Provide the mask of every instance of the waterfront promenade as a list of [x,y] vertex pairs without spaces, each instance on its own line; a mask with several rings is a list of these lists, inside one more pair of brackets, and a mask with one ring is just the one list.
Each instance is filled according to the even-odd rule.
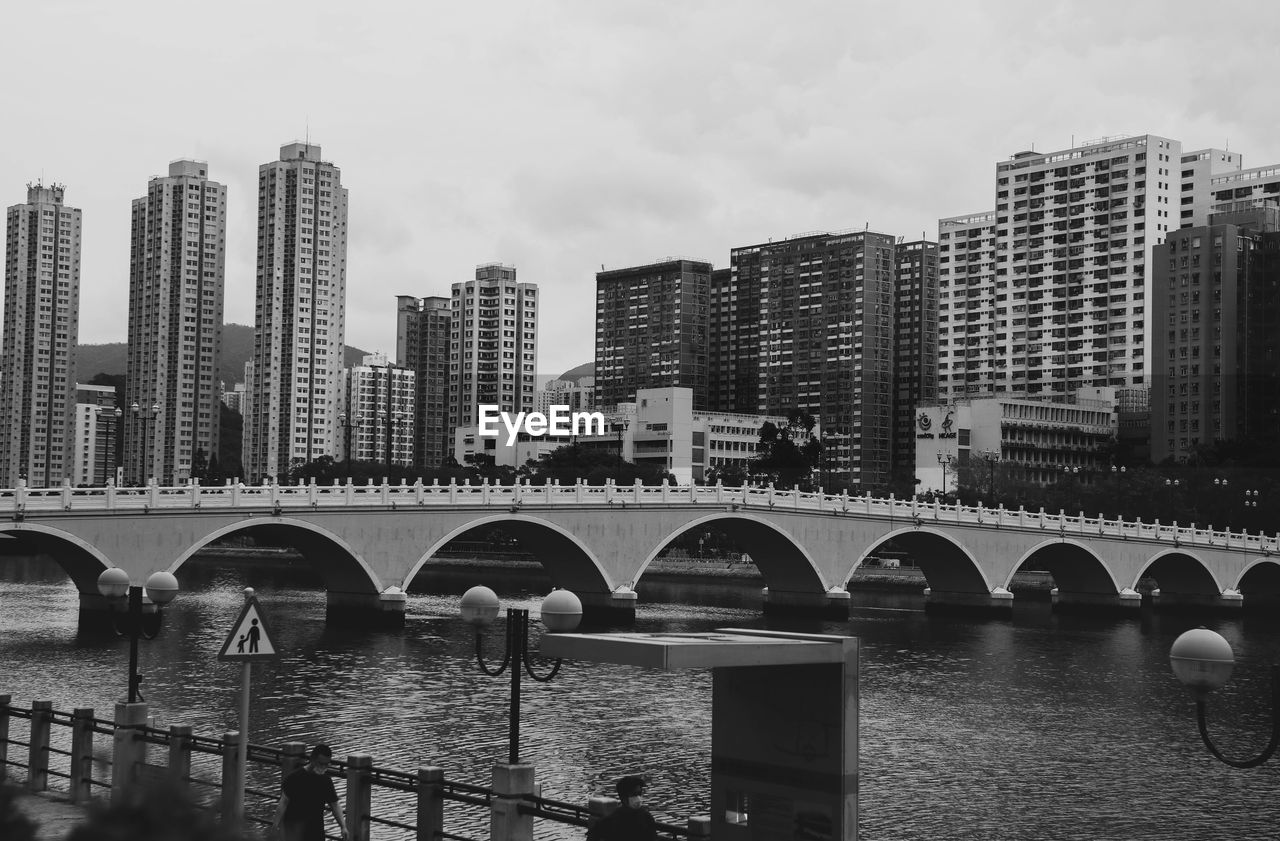
[[53,792],[25,793],[19,796],[18,801],[19,810],[36,823],[36,841],[62,841],[72,829],[84,821],[87,815],[87,808],[70,802],[65,795]]

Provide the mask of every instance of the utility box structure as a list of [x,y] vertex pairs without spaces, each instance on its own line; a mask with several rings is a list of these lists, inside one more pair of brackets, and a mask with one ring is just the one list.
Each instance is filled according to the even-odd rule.
[[673,670],[709,667],[713,671],[712,730],[711,831],[713,841],[856,841],[858,820],[859,642],[858,638],[722,628],[714,632],[679,634],[548,634],[540,645],[544,656]]

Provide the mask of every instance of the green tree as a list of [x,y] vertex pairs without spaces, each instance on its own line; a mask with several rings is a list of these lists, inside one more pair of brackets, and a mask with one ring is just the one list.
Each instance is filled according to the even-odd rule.
[[820,440],[813,433],[816,423],[814,416],[800,409],[794,409],[788,413],[786,426],[779,426],[767,420],[760,429],[760,454],[751,461],[751,474],[759,479],[771,482],[778,488],[808,490],[813,490],[813,474],[820,462],[823,448]]

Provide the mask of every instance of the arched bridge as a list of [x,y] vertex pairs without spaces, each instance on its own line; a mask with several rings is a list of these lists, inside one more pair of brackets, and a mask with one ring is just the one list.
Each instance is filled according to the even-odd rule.
[[1276,537],[1178,525],[889,499],[717,486],[458,485],[206,486],[183,487],[0,489],[0,530],[9,552],[46,553],[59,561],[80,590],[82,611],[103,610],[95,579],[105,567],[120,566],[138,583],[157,570],[176,572],[200,549],[229,536],[249,534],[262,543],[296,548],[322,577],[328,591],[329,618],[403,622],[406,589],[420,569],[448,542],[496,522],[542,562],[555,585],[577,591],[590,615],[633,616],[637,582],[666,546],[684,532],[715,526],[746,547],[765,580],[765,610],[846,614],[853,571],[890,539],[914,556],[927,581],[928,606],[1001,611],[1010,609],[1012,576],[1025,567],[1050,571],[1056,583],[1055,600],[1060,607],[1134,608],[1140,605],[1139,580],[1156,580],[1155,604],[1234,607],[1280,601],[1280,542]]

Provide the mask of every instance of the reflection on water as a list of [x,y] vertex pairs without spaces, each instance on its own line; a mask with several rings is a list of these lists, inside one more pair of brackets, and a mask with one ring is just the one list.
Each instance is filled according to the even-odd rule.
[[[764,621],[758,614],[759,585],[641,582],[638,631],[763,627],[859,635],[864,641],[861,705],[861,837],[867,839],[1065,839],[1272,838],[1280,818],[1274,766],[1250,772],[1223,767],[1205,753],[1196,736],[1193,706],[1168,672],[1167,647],[1193,620],[1154,616],[1112,621],[1053,615],[1044,603],[1019,605],[1011,622],[926,616],[918,593],[856,593],[849,623]],[[454,779],[486,784],[492,763],[505,758],[508,682],[485,677],[475,669],[472,637],[457,617],[457,595],[472,583],[489,583],[511,604],[533,608],[547,588],[545,579],[452,571],[433,573],[410,595],[407,628],[394,632],[334,630],[324,626],[324,595],[299,574],[201,562],[180,570],[182,592],[169,611],[161,637],[141,644],[143,691],[162,722],[190,724],[198,734],[235,730],[240,668],[216,660],[217,651],[239,610],[243,586],[256,587],[282,657],[253,669],[251,740],[265,745],[328,740],[339,753],[369,752],[378,765],[406,770],[437,763]],[[550,685],[524,683],[521,755],[536,766],[547,797],[579,802],[609,790],[614,777],[640,772],[650,779],[649,799],[672,820],[708,812],[710,675],[702,672],[667,673],[574,662]],[[0,557],[0,690],[22,705],[47,697],[61,710],[87,705],[106,718],[124,690],[128,642],[77,634],[75,589],[56,566]],[[1239,663],[1231,688],[1211,706],[1215,726],[1234,753],[1256,752],[1267,731],[1268,665],[1280,659],[1276,626],[1248,621],[1209,622],[1235,645]],[[408,802],[380,794],[379,808],[412,815]],[[250,784],[271,790],[276,779],[259,770]],[[483,820],[450,828],[483,835]],[[579,837],[548,826],[547,837]]]

